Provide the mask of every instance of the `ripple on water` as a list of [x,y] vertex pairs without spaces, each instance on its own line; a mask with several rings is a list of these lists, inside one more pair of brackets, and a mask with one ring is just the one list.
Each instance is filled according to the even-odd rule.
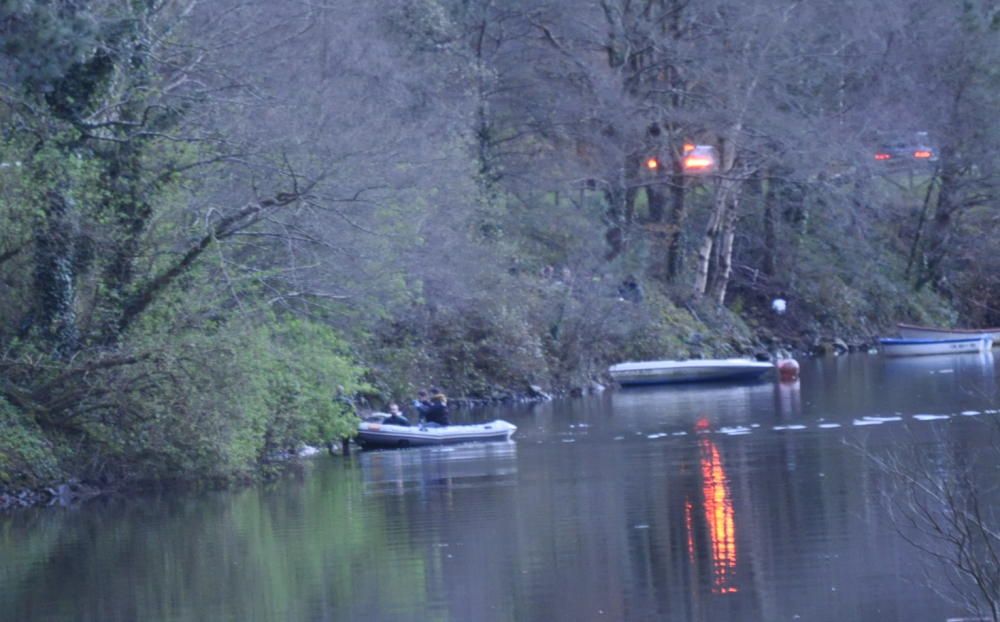
[[950,415],[936,414],[913,414],[913,419],[920,421],[925,421],[944,420],[952,418]]
[[719,433],[731,436],[739,436],[743,435],[750,434],[752,430],[748,427],[742,426],[736,426],[734,427],[723,427],[718,430]]

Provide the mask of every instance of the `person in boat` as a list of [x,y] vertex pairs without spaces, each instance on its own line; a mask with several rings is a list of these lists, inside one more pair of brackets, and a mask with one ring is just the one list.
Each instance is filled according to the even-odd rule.
[[424,415],[425,421],[429,424],[439,426],[450,426],[449,413],[446,396],[438,388],[432,388],[429,403],[429,407]]
[[381,423],[391,425],[409,426],[410,422],[409,421],[402,412],[399,407],[395,402],[390,403],[388,408],[389,414]]
[[417,421],[423,421],[431,405],[427,391],[421,389],[418,391],[416,399],[413,400],[411,405]]

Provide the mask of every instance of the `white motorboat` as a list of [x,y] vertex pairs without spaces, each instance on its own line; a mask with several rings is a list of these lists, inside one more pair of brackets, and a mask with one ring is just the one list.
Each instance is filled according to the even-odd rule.
[[360,424],[355,441],[364,448],[386,448],[411,447],[476,442],[508,441],[517,429],[515,425],[500,419],[488,423],[465,425],[433,426],[423,425],[401,425],[385,424],[378,421],[364,421]]
[[993,341],[994,346],[1000,343],[1000,327],[977,329],[955,329],[921,326],[902,323],[898,323],[897,326],[900,336],[905,339],[947,339],[968,338],[983,335],[990,337]]
[[992,338],[981,334],[969,337],[938,339],[907,339],[885,338],[879,340],[883,354],[887,356],[905,356],[974,353],[984,352],[992,347]]
[[628,362],[615,365],[609,368],[609,373],[614,380],[624,386],[675,383],[746,380],[756,379],[775,369],[773,363],[741,359],[704,359],[683,361],[667,360],[636,362]]

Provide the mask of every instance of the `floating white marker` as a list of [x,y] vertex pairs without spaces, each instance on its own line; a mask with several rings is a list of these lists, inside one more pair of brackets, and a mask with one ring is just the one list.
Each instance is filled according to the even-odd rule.
[[746,427],[740,426],[734,427],[724,427],[718,430],[719,433],[729,435],[745,435],[750,433],[751,429]]

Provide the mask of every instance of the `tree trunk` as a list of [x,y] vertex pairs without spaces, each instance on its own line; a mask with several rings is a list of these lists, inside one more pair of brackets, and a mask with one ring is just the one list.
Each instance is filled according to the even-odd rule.
[[927,285],[935,282],[940,278],[942,264],[947,254],[951,239],[952,231],[952,218],[959,206],[955,202],[955,189],[956,177],[954,169],[946,163],[943,168],[939,180],[939,187],[937,204],[928,234],[927,246],[922,256],[923,260],[914,287],[918,291]]
[[662,223],[664,219],[666,204],[666,197],[664,192],[655,185],[650,185],[646,187],[646,193],[649,211],[649,221],[653,223]]
[[114,155],[108,173],[108,197],[105,212],[114,215],[118,235],[112,240],[107,250],[111,258],[104,272],[105,294],[105,311],[99,327],[101,343],[110,346],[116,343],[120,334],[118,330],[120,314],[134,280],[134,262],[139,253],[142,238],[152,213],[152,208],[144,199],[138,186],[141,179],[141,164],[135,144],[128,144],[118,153]]
[[35,266],[34,281],[37,294],[36,323],[40,326],[42,335],[52,344],[54,353],[60,357],[69,357],[78,347],[79,337],[76,312],[76,272],[74,262],[75,255],[76,227],[71,200],[60,191],[52,190],[45,195],[44,215],[36,226],[35,237]]
[[627,156],[624,164],[625,175],[619,179],[619,185],[606,190],[605,194],[608,205],[605,219],[608,226],[604,236],[609,247],[604,258],[608,261],[612,261],[628,248],[629,236],[635,215],[635,201],[638,194],[638,185],[637,173],[642,160],[637,156]]
[[700,246],[697,254],[698,264],[694,287],[694,293],[696,297],[700,297],[706,293],[709,280],[709,274],[713,264],[712,259],[715,248],[715,244],[724,219],[730,182],[723,179],[718,182],[715,193],[713,209]]
[[646,191],[649,207],[649,219],[645,227],[649,239],[650,251],[650,257],[647,269],[652,278],[665,282],[669,281],[668,272],[668,250],[670,228],[664,221],[666,202],[666,196],[661,186],[646,186]]
[[727,289],[732,270],[732,254],[735,231],[736,216],[739,200],[738,196],[729,196],[722,225],[716,245],[718,249],[716,264],[709,294],[716,304],[721,306],[724,302]]
[[711,216],[698,252],[698,264],[694,286],[694,297],[700,297],[708,293],[711,282],[710,277],[713,270],[717,271],[723,254],[721,233],[726,223],[727,211],[740,182],[733,177],[736,152],[735,142],[729,136],[736,136],[742,127],[738,124],[730,128],[728,135],[719,137],[719,176],[715,191],[713,209]]
[[605,240],[608,247],[604,257],[608,261],[612,261],[622,252],[624,243],[623,222],[624,205],[626,201],[624,189],[618,188],[608,188],[604,192],[607,205],[605,216],[606,229],[605,234]]
[[909,280],[912,269],[920,243],[922,234],[934,187],[938,179],[938,172],[936,169],[929,182],[919,214],[918,221],[911,245],[906,267],[904,274],[904,279]]
[[686,217],[685,203],[686,191],[685,178],[681,169],[682,163],[678,160],[674,165],[675,169],[671,179],[671,209],[669,222],[671,229],[669,234],[667,266],[667,279],[671,282],[676,280],[683,267],[683,227]]
[[777,243],[776,236],[776,229],[777,221],[774,206],[776,193],[775,188],[776,181],[772,178],[765,177],[762,181],[764,187],[762,195],[763,209],[764,244],[762,265],[763,273],[772,278],[776,272],[776,265],[775,252]]

